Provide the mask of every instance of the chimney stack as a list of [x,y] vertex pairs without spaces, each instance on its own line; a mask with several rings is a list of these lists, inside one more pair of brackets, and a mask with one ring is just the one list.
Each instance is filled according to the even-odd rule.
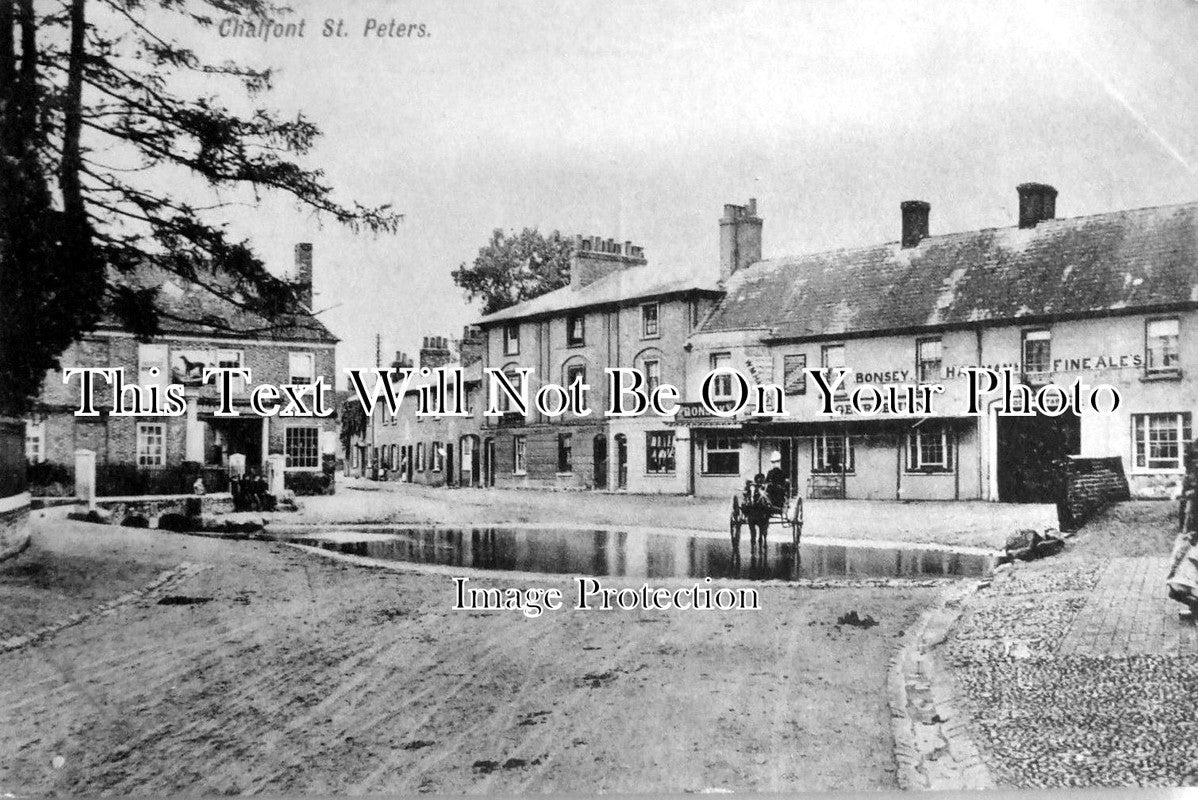
[[[396,351],[394,360],[390,365],[391,369],[397,371],[406,368],[412,368],[413,364],[411,359],[404,351]],[[390,377],[392,383],[398,383],[398,376],[393,373]]]
[[463,333],[459,348],[460,358],[460,363],[464,367],[481,360],[485,343],[481,328],[475,325],[466,325],[463,329]]
[[294,281],[297,296],[301,304],[311,310],[313,299],[313,288],[312,243],[297,243],[294,249],[295,270]]
[[434,369],[444,366],[452,361],[452,353],[449,346],[449,338],[442,336],[424,336],[419,356],[421,369]]
[[720,221],[720,281],[724,283],[732,274],[762,259],[762,219],[757,217],[756,198],[751,198],[746,205],[725,204],[724,214]]
[[606,239],[576,235],[574,239],[574,248],[570,265],[570,288],[577,290],[618,271],[647,264],[642,248],[627,241],[620,243],[610,238]]
[[1041,221],[1054,219],[1055,215],[1055,201],[1058,193],[1056,189],[1050,185],[1038,183],[1024,183],[1017,186],[1019,198],[1019,228],[1033,228]]
[[916,200],[909,200],[901,202],[901,245],[903,249],[916,247],[922,239],[927,238],[929,234],[929,220],[930,204],[924,201]]

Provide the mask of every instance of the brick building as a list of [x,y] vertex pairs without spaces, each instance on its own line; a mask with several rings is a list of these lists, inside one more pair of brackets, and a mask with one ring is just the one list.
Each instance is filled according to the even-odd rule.
[[[481,486],[485,478],[480,433],[483,407],[480,396],[481,376],[481,341],[475,328],[467,326],[454,354],[454,344],[445,336],[427,336],[423,338],[418,363],[414,365],[404,352],[397,353],[391,368],[429,369],[431,374],[414,373],[397,414],[392,416],[382,401],[377,405],[364,433],[351,437],[349,469],[352,475],[436,486]],[[417,414],[419,395],[438,387],[438,373],[444,368],[451,372],[461,370],[464,395],[463,407],[470,416],[421,416]],[[452,409],[457,404],[453,381],[447,381],[446,407]]]
[[[716,366],[734,366],[757,383],[784,386],[787,417],[679,419],[694,440],[695,493],[706,495],[728,494],[756,472],[767,470],[770,451],[778,450],[794,484],[813,496],[888,499],[970,499],[1042,501],[1053,499],[1054,463],[1071,455],[1120,459],[1136,496],[1163,496],[1182,480],[1182,444],[1192,437],[1198,389],[1198,204],[1115,212],[1070,219],[1055,218],[1056,190],[1040,183],[1019,186],[1019,217],[1011,227],[930,236],[928,203],[909,201],[901,205],[899,242],[765,260],[760,259],[760,223],[747,207],[733,207],[721,224],[755,228],[749,260],[734,263],[722,301],[691,339],[688,398],[698,397],[700,375]],[[1021,383],[1036,391],[1047,384],[1069,387],[1076,381],[1115,386],[1124,401],[1114,414],[998,416],[995,398],[988,396],[984,415],[969,415],[966,366],[1014,368]],[[846,404],[848,393],[866,385],[880,390],[942,382],[931,414],[901,402],[873,416],[854,415]],[[802,369],[847,366],[853,371],[831,417],[817,414],[818,393]]]
[[[322,461],[336,450],[337,419],[314,417],[260,417],[248,408],[248,387],[235,382],[234,407],[243,414],[236,418],[217,418],[217,386],[200,384],[204,366],[239,366],[251,369],[253,383],[310,384],[322,376],[327,387],[335,386],[335,336],[311,314],[312,245],[296,245],[296,281],[301,285],[300,302],[293,312],[273,321],[256,316],[197,286],[183,286],[166,275],[141,273],[139,283],[160,286],[159,298],[170,313],[161,320],[162,333],[150,342],[140,342],[109,318],[71,347],[61,356],[61,367],[120,367],[128,383],[164,386],[172,382],[185,385],[186,415],[178,417],[110,416],[112,390],[103,380],[97,382],[98,417],[76,417],[80,393],[78,377],[64,386],[61,370],[48,373],[36,410],[26,422],[26,455],[28,462],[48,462],[71,466],[76,448],[95,451],[99,473],[103,476],[106,466],[119,465],[153,476],[190,461],[205,466],[213,477],[228,469],[230,457],[240,453],[251,470],[262,467],[268,454],[285,453],[289,484],[295,475],[328,473]],[[222,320],[220,328],[204,323],[205,318]]]
[[501,370],[518,383],[517,369],[531,368],[530,398],[546,381],[568,386],[579,380],[589,386],[589,417],[569,412],[553,419],[530,407],[527,417],[514,414],[482,419],[484,475],[497,486],[514,487],[623,489],[646,493],[686,493],[688,466],[678,463],[677,431],[659,417],[609,418],[602,413],[608,406],[608,389],[604,371],[608,367],[638,367],[652,386],[661,382],[686,385],[686,340],[719,297],[715,279],[669,278],[648,265],[642,249],[629,243],[577,236],[568,286],[481,318],[478,324],[484,340],[482,366]]

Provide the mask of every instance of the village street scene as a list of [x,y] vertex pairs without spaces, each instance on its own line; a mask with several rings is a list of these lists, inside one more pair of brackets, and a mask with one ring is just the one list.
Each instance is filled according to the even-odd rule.
[[750,0],[697,13],[673,3],[403,3],[364,0],[337,11],[246,2],[0,1],[0,640],[0,793],[6,796],[829,792],[1198,786],[1198,145],[1189,122],[1198,111],[1198,7],[1177,2],[1138,11],[1104,0],[1066,5],[854,1],[818,7]]

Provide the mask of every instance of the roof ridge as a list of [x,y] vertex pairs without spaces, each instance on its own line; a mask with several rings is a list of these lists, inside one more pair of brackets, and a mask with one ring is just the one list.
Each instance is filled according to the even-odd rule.
[[[1165,209],[1198,208],[1198,200],[1179,203],[1171,203],[1101,212],[1070,217],[1056,217],[1040,221],[1035,227],[1106,217],[1115,217]],[[901,244],[900,240],[896,239],[872,244],[854,245],[807,251],[774,257],[753,262],[746,269],[751,269],[759,264],[774,264],[800,258],[869,250]],[[993,232],[1020,230],[1018,224],[1006,226],[996,226],[954,231],[926,236],[920,241],[938,240],[948,240],[954,237],[961,237]]]

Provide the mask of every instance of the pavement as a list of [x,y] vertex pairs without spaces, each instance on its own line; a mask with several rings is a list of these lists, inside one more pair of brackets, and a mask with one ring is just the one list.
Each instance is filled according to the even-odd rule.
[[1168,557],[1135,557],[1131,558],[1112,558],[1106,565],[1085,605],[1081,607],[1056,651],[1058,656],[1091,656],[1124,657],[1134,655],[1198,656],[1198,631],[1192,618],[1178,616],[1183,606],[1165,597],[1164,582],[1169,566]]
[[1177,616],[1182,606],[1166,599],[1164,581],[1175,524],[1173,503],[1134,502],[1112,508],[1070,539],[1063,555],[1028,564],[1018,562],[1003,570],[964,603],[963,614],[937,654],[951,677],[954,701],[970,720],[968,729],[996,786],[1007,788],[1198,785],[1198,664],[1193,623]]

